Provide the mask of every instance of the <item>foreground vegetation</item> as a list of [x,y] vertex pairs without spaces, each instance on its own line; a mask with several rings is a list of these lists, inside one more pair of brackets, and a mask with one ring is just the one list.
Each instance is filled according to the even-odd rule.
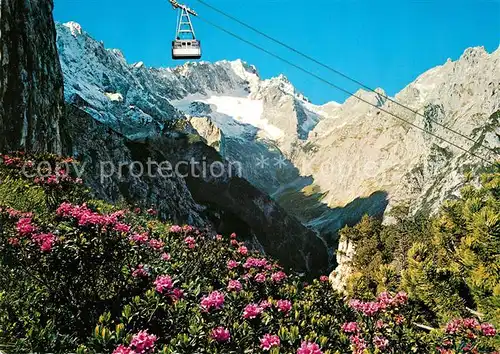
[[[441,249],[441,239],[425,240],[411,230],[402,246],[394,234],[393,242],[382,241],[372,262],[364,253],[374,251],[358,244],[357,269],[366,268],[351,281],[349,299],[335,292],[325,276],[308,283],[298,275],[283,269],[274,261],[247,248],[235,235],[215,235],[188,225],[173,225],[157,220],[154,210],[140,210],[126,206],[116,207],[91,198],[79,180],[71,177],[71,170],[55,166],[68,161],[55,156],[30,156],[16,154],[2,157],[0,168],[0,337],[1,349],[9,353],[25,352],[142,354],[147,353],[295,353],[299,354],[346,353],[492,353],[499,340],[495,328],[484,320],[484,316],[497,324],[498,298],[498,243],[499,220],[498,209],[480,211],[484,208],[498,208],[500,183],[498,173],[485,178],[485,187],[479,190],[468,189],[475,201],[461,200],[452,208],[455,219],[444,219],[439,230],[446,238],[445,249]],[[444,299],[455,302],[465,284],[469,289],[471,306],[485,313],[478,318],[468,312],[468,318],[460,318],[467,310],[451,311]],[[343,230],[346,236],[359,234],[358,240],[377,238],[384,227],[366,218],[357,228]],[[36,177],[35,168],[41,160],[51,162],[44,172],[55,171],[44,178]],[[377,271],[391,268],[393,276],[379,280]],[[397,249],[411,257],[389,255]],[[470,232],[482,241],[469,239],[462,241]],[[433,325],[436,329],[422,329],[422,324]],[[428,260],[430,253],[436,258],[436,264]],[[441,288],[449,283],[449,291],[445,294]],[[428,224],[419,231],[426,235]],[[487,273],[487,282],[478,276]],[[398,273],[396,258],[401,265]],[[452,224],[461,219],[463,224]]]

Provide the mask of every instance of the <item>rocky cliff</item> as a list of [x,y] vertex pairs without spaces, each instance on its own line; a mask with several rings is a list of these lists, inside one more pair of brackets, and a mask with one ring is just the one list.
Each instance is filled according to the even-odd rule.
[[23,149],[33,151],[44,151],[61,152],[61,145],[59,135],[59,122],[64,112],[63,85],[63,80],[56,48],[56,34],[52,16],[53,0],[1,0],[0,5],[0,125],[0,151]]

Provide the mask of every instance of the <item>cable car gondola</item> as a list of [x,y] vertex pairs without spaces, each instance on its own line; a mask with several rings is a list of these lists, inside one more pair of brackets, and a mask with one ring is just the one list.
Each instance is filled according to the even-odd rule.
[[176,60],[197,59],[201,59],[201,42],[196,38],[190,15],[197,16],[196,12],[188,7],[179,3],[175,0],[169,0],[174,9],[179,9],[179,15],[176,30],[176,39],[172,41],[172,59]]

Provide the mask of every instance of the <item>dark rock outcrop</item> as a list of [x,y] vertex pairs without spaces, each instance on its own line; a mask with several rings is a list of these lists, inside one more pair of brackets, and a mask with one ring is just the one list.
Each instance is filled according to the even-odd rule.
[[41,151],[60,152],[61,147],[59,135],[59,121],[64,111],[63,79],[56,47],[56,35],[54,22],[52,16],[53,0],[1,0],[0,5],[0,121],[0,151],[23,149],[30,151]]

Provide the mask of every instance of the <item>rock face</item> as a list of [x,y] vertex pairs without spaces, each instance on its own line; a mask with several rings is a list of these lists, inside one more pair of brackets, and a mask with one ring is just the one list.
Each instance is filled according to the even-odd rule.
[[31,151],[42,151],[61,152],[61,145],[59,135],[59,121],[62,117],[64,108],[63,89],[63,80],[56,48],[56,37],[54,23],[52,18],[53,0],[1,0],[0,5],[0,117],[0,151],[23,149]]

